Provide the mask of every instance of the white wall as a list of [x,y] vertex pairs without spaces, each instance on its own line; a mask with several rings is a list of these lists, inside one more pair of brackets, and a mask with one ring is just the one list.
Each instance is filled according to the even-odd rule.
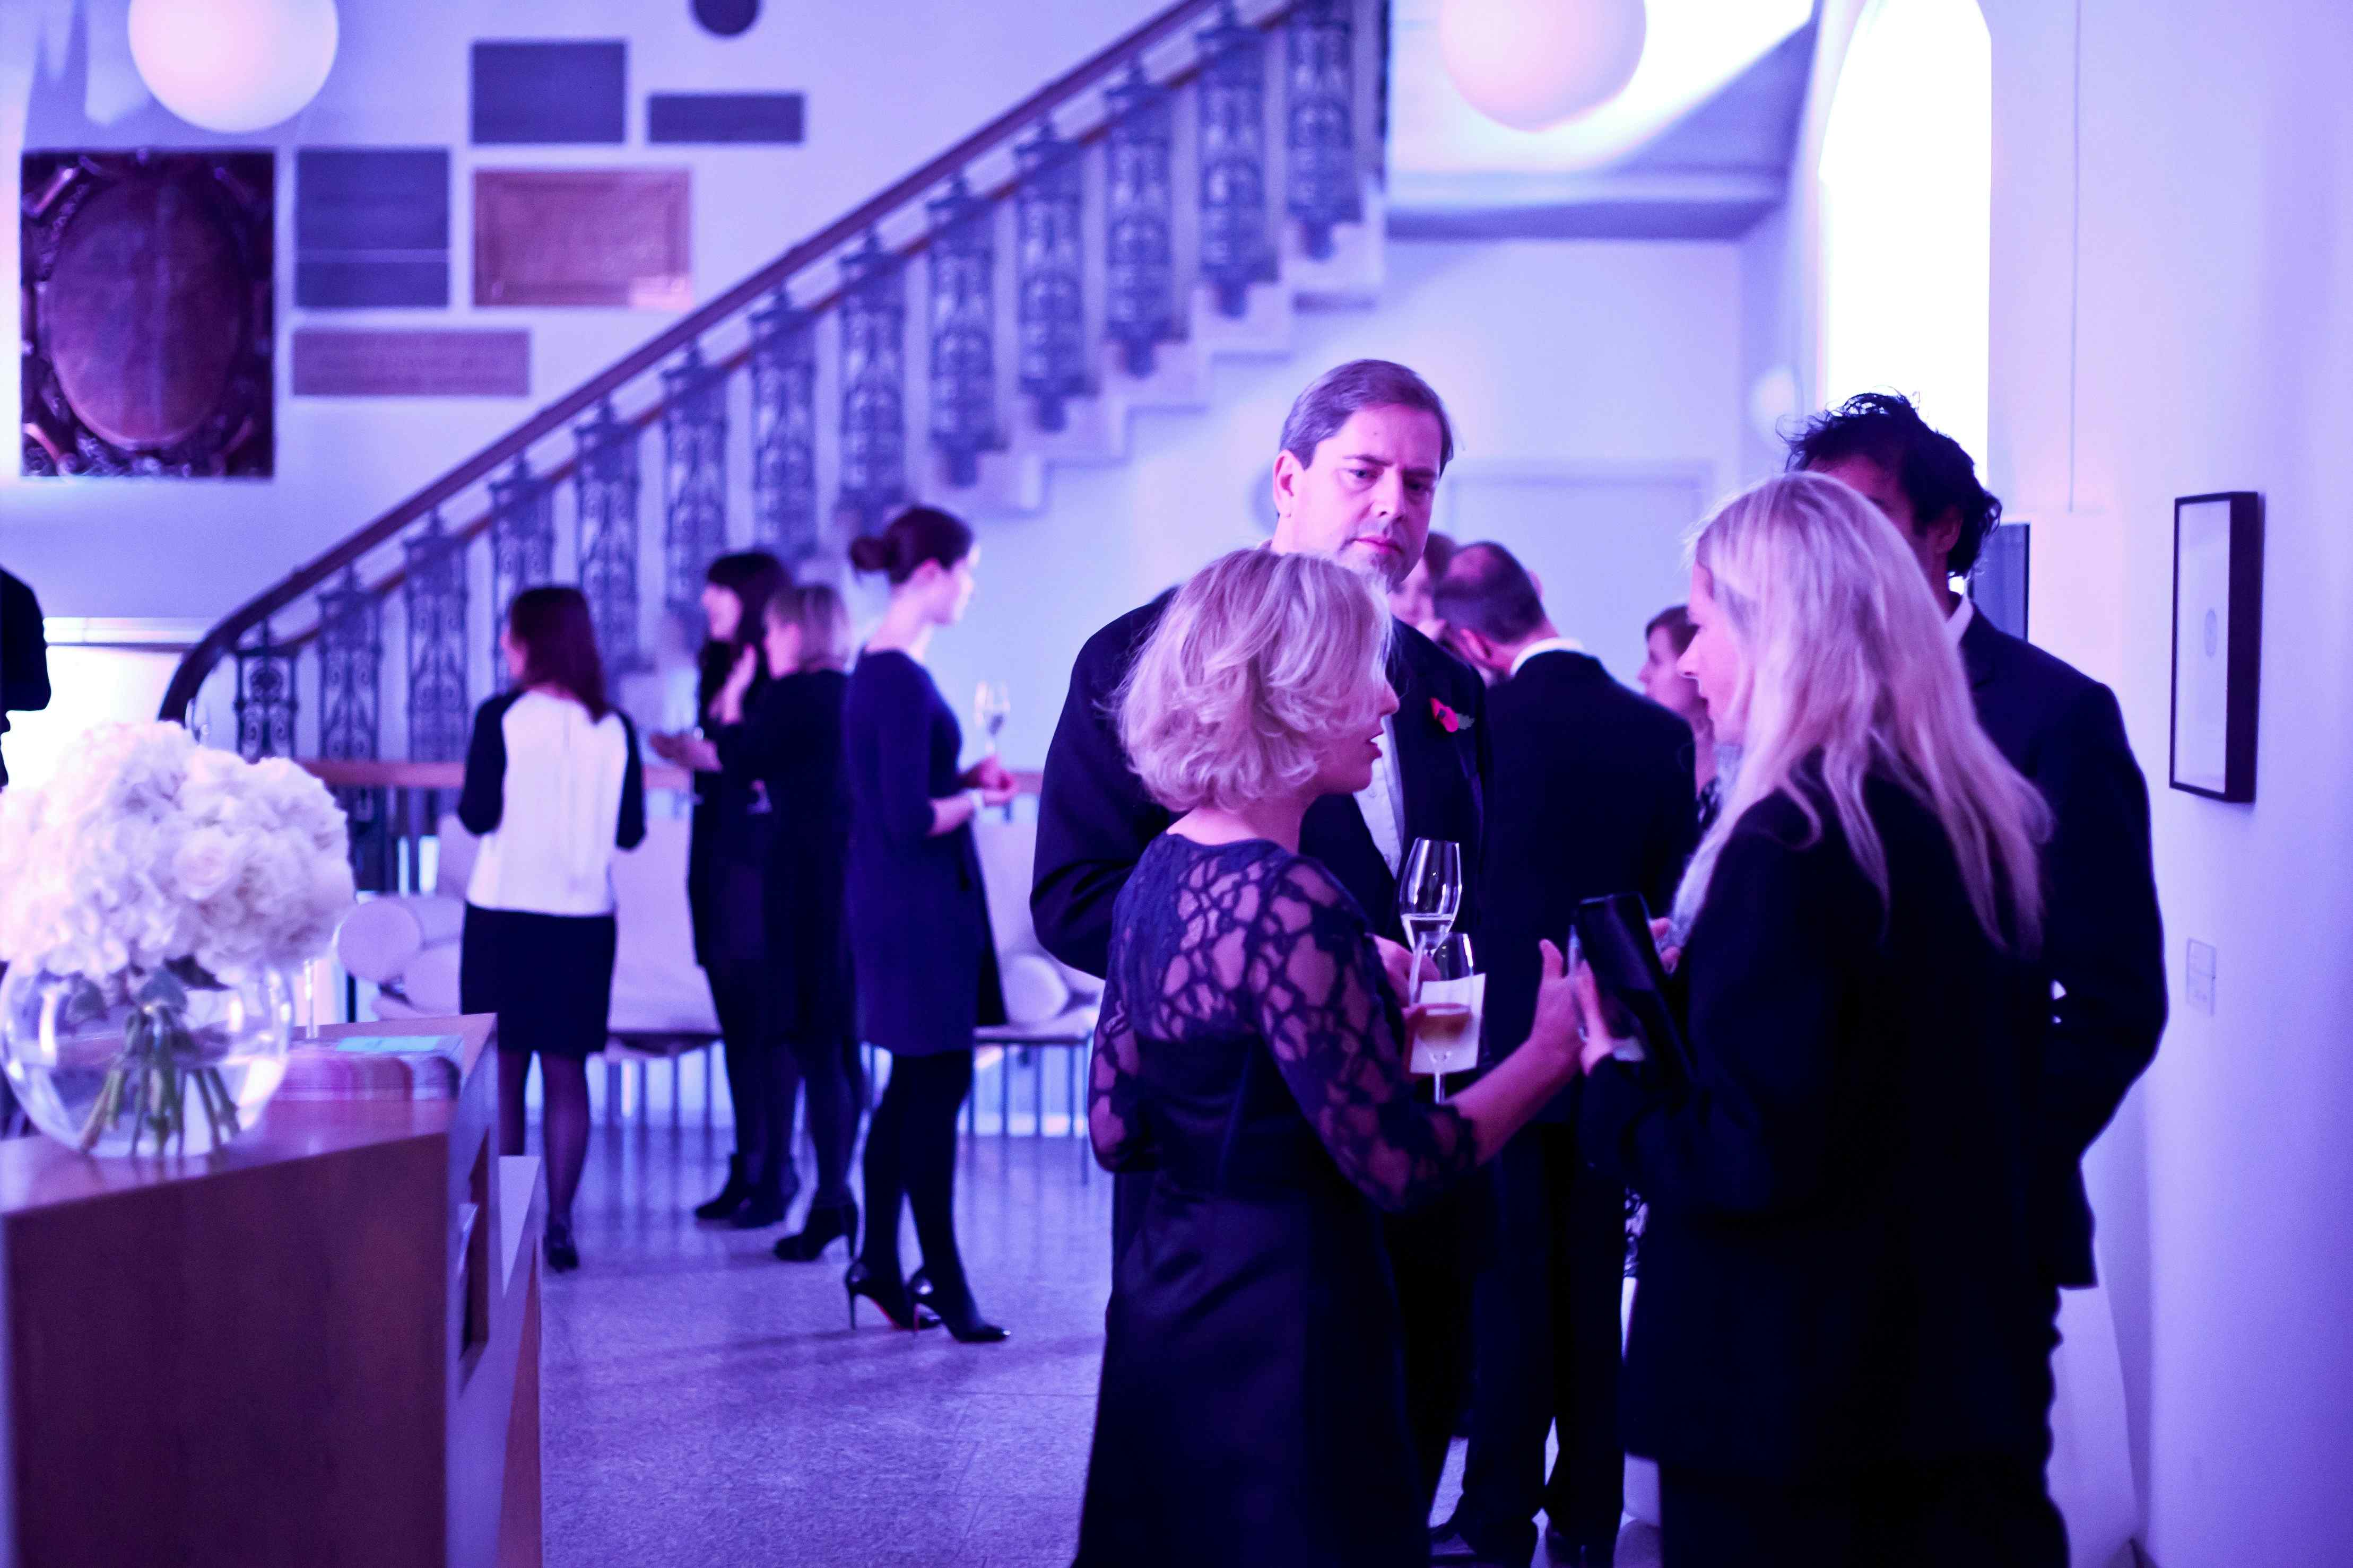
[[[1273,521],[1266,489],[1282,416],[1301,386],[1329,365],[1363,354],[1397,358],[1419,369],[1449,404],[1466,474],[1478,465],[1608,469],[1685,467],[1705,469],[1704,495],[1729,485],[1739,463],[1739,256],[1732,244],[1531,242],[1393,244],[1380,307],[1303,316],[1291,358],[1220,367],[1212,410],[1142,418],[1130,462],[1114,468],[1056,470],[1049,510],[1031,520],[985,523],[979,589],[965,623],[940,637],[931,660],[941,688],[962,711],[978,679],[1007,680],[1015,700],[1002,750],[1018,763],[1043,757],[1078,647],[1096,626],[1165,590],[1219,552],[1262,540]],[[1659,607],[1648,541],[1593,559],[1597,576],[1622,575],[1632,633]],[[1442,484],[1439,510],[1466,543],[1480,535],[1475,514],[1451,516]],[[1599,642],[1629,628],[1563,627]],[[1634,673],[1621,658],[1612,671],[1626,680]]]
[[[2353,1559],[2353,968],[2342,934],[2353,927],[2353,110],[2340,82],[2353,52],[2353,10],[2322,0],[2222,8],[2198,0],[1986,1],[1997,79],[1991,480],[2015,514],[2034,520],[2034,636],[2116,686],[2153,790],[2158,875],[2174,983],[2174,1019],[2158,1062],[2094,1163],[2105,1263],[2123,1342],[2153,1558],[2165,1568],[2334,1568]],[[2172,498],[2229,488],[2263,490],[2268,511],[2258,802],[2229,806],[2167,789]],[[2179,978],[2188,938],[2220,949],[2215,1012],[2192,1010]]]
[[[269,481],[19,480],[14,441],[0,459],[0,558],[37,586],[52,615],[216,617],[659,331],[670,317],[617,310],[475,310],[470,307],[471,174],[476,167],[691,166],[693,176],[692,264],[698,299],[712,296],[940,152],[1160,8],[1159,0],[896,0],[884,6],[850,0],[772,0],[750,33],[728,41],[704,35],[678,0],[343,0],[339,61],[317,100],[291,123],[253,137],[219,137],[186,127],[145,100],[121,42],[126,0],[0,0],[0,182],[14,192],[29,116],[34,145],[273,146],[278,152],[279,386],[276,477]],[[299,311],[292,307],[294,149],[301,145],[448,145],[453,153],[451,310]],[[299,326],[528,326],[533,331],[533,395],[526,399],[293,399],[286,331]],[[468,143],[469,46],[477,38],[625,38],[629,44],[628,143],[596,147],[473,147]],[[699,148],[647,144],[643,104],[651,90],[798,90],[807,94],[808,139],[799,146]],[[87,119],[84,84],[58,76],[79,6],[100,40],[90,85],[114,122]],[[17,337],[16,226],[0,226],[0,334]],[[18,387],[14,374],[0,379],[0,428],[15,429]]]

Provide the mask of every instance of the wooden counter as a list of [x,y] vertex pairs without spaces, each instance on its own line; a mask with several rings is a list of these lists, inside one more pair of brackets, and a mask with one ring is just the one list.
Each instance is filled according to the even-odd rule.
[[214,1157],[98,1161],[39,1137],[0,1142],[0,1501],[5,1503],[0,1568],[537,1568],[539,1553],[539,1242],[545,1198],[537,1160],[495,1154],[495,1064],[484,1048],[488,1017],[341,1026],[322,1035],[461,1037],[457,1097],[427,1100],[276,1100],[257,1131]]

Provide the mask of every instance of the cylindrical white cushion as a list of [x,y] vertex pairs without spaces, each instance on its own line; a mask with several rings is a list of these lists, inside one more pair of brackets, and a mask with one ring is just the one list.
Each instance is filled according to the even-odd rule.
[[1007,957],[1001,968],[1001,986],[1008,1023],[1024,1026],[1039,1025],[1060,1016],[1070,1003],[1071,992],[1056,963],[1040,954],[1023,952]]
[[336,938],[337,955],[348,973],[379,985],[397,976],[418,951],[427,946],[457,941],[461,931],[464,907],[461,900],[435,897],[386,897],[358,903],[346,914]]
[[399,987],[421,1016],[450,1016],[460,1013],[460,944],[452,942],[422,948],[409,961],[399,976]]

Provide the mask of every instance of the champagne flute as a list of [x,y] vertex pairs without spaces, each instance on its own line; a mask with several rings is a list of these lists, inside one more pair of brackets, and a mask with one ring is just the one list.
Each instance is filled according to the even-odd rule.
[[1399,921],[1409,937],[1413,958],[1409,1005],[1419,1002],[1424,955],[1444,939],[1459,913],[1463,889],[1460,847],[1455,841],[1415,837],[1400,864],[1397,898]]
[[1010,711],[1009,691],[1004,684],[983,680],[977,684],[975,701],[975,714],[977,724],[987,737],[988,753],[995,754],[997,749],[997,737]]

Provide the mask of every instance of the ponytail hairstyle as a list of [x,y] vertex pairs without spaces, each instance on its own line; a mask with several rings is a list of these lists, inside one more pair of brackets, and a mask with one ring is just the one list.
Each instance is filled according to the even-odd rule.
[[508,613],[508,627],[512,639],[524,649],[524,668],[519,683],[525,688],[544,685],[558,687],[580,701],[594,721],[600,721],[610,709],[593,621],[586,597],[574,586],[546,585],[525,589],[515,596]]
[[768,603],[776,594],[792,586],[790,573],[776,556],[765,551],[756,550],[723,554],[713,559],[706,570],[705,582],[733,593],[742,608],[733,637],[725,640],[706,638],[698,658],[698,713],[705,711],[747,647],[755,647],[761,638]]
[[956,517],[938,509],[916,505],[899,513],[881,534],[855,539],[849,547],[849,562],[860,574],[884,573],[892,588],[902,586],[926,563],[936,563],[944,569],[952,569],[970,552],[975,540],[971,529]]
[[1692,546],[1693,565],[1708,575],[1712,598],[1747,662],[1745,739],[1723,809],[1694,855],[1676,900],[1676,925],[1685,930],[1704,902],[1720,853],[1745,811],[1777,794],[1789,797],[1819,836],[1825,797],[1857,862],[1886,903],[1891,892],[1883,845],[1864,807],[1864,783],[1873,773],[1894,781],[1918,799],[1942,824],[1978,922],[1996,943],[2031,953],[2040,942],[2042,904],[2038,845],[2049,833],[2049,812],[2040,795],[2004,759],[1978,722],[1961,662],[1916,557],[1894,523],[1844,484],[1801,471],[1767,479],[1727,501],[1698,529]]
[[797,672],[828,669],[839,670],[847,667],[851,625],[841,595],[828,584],[814,584],[788,588],[769,601],[768,618],[776,626],[797,626],[801,634],[800,656]]

